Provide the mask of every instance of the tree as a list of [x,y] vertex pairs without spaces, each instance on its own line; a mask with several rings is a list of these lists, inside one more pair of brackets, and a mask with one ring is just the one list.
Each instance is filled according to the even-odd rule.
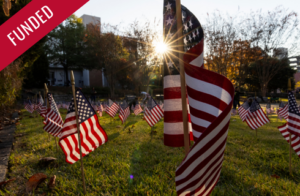
[[[118,83],[120,78],[123,78],[123,76],[126,72],[126,65],[128,61],[129,55],[128,51],[124,45],[125,38],[117,34],[118,30],[118,26],[106,25],[104,23],[102,28],[103,32],[100,32],[100,24],[91,24],[87,27],[86,32],[85,42],[87,45],[86,49],[91,63],[93,62],[94,68],[99,70],[103,70],[109,85],[111,95],[111,99],[115,97],[115,88]],[[120,85],[124,87],[125,83]]]
[[24,80],[24,87],[27,88],[31,88],[35,87],[38,88],[42,88],[44,87],[44,83],[47,83],[49,75],[49,64],[47,56],[44,50],[43,49],[40,51],[40,55],[39,57],[33,64],[30,68],[31,71],[29,72]]
[[[299,42],[298,38],[300,32],[298,28],[299,24],[296,12],[286,10],[282,7],[278,7],[274,10],[264,14],[260,10],[256,12],[252,12],[248,15],[244,15],[240,13],[234,16],[226,15],[216,12],[207,16],[207,25],[204,25],[206,53],[205,54],[205,67],[210,70],[215,71],[229,78],[234,83],[239,86],[246,85],[245,80],[247,74],[248,66],[254,62],[260,66],[255,66],[258,80],[261,84],[260,89],[264,97],[268,88],[268,84],[276,74],[280,72],[282,67],[276,67],[278,64],[273,61],[271,57],[276,57],[280,47],[287,47],[289,54],[297,52]],[[273,63],[271,65],[265,63]]]
[[[24,79],[30,71],[33,64],[40,56],[40,52],[47,38],[43,38],[24,53],[17,59],[0,72],[0,111],[3,107],[10,106],[14,103],[22,88],[22,84]],[[20,10],[28,4],[32,0],[21,0],[17,1],[7,0],[0,0],[0,5],[1,3],[3,11],[0,12],[0,26]]]
[[155,48],[155,44],[153,44],[159,40],[159,32],[157,28],[160,25],[158,21],[154,20],[154,22],[147,21],[147,22],[142,24],[136,20],[130,24],[124,36],[132,38],[136,44],[137,56],[136,60],[131,64],[135,66],[134,78],[134,82],[138,85],[135,86],[147,86],[147,91],[149,91],[149,84],[150,80],[155,73],[158,72],[162,65],[162,60],[163,60],[162,56],[156,53]]
[[[250,65],[248,69],[248,77],[246,80],[247,84],[252,88],[252,90],[262,89],[263,88],[276,92],[277,89],[287,90],[287,82],[289,78],[293,77],[293,76],[296,71],[292,69],[289,65],[289,62],[287,58],[281,59],[279,59],[270,57],[267,59],[262,59],[255,62]],[[266,78],[272,78],[268,81],[266,81],[268,84],[267,88],[261,86],[264,84],[260,81],[260,75],[262,75],[256,71],[265,70],[263,69],[258,69],[257,66],[262,66],[262,63],[266,68],[266,64],[270,70],[269,74],[273,74],[271,75],[266,75]],[[282,70],[280,72],[272,71],[272,69],[278,69]]]
[[294,44],[297,43],[297,36],[295,33],[297,30],[299,24],[298,23],[297,13],[293,12],[289,12],[281,7],[277,7],[274,11],[270,11],[266,14],[261,13],[261,11],[251,14],[247,21],[246,28],[247,31],[243,35],[252,41],[251,42],[252,47],[257,48],[257,50],[261,50],[263,54],[256,53],[256,71],[260,84],[262,95],[265,96],[267,91],[269,82],[280,72],[282,71],[284,67],[274,59],[269,57],[274,56],[275,58],[278,54],[277,53],[279,47],[286,45],[286,43],[290,43],[288,50],[291,54],[297,49],[297,45]]
[[85,29],[81,19],[75,16],[76,15],[72,15],[61,24],[56,27],[53,31],[48,34],[47,49],[48,58],[51,64],[55,65],[59,65],[63,66],[65,74],[65,85],[68,85],[68,71],[70,68],[77,69],[84,69],[82,68],[88,69],[92,66],[86,54],[86,45],[84,41],[85,37]]

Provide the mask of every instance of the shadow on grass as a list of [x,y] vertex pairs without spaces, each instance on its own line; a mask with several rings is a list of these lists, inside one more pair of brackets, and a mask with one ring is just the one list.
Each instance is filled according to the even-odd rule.
[[120,134],[121,133],[118,132],[114,133],[110,135],[108,135],[108,140],[110,140],[111,141],[120,136]]
[[138,120],[133,120],[135,121],[125,122],[125,125],[123,129],[124,130],[132,125],[134,125],[137,121]]

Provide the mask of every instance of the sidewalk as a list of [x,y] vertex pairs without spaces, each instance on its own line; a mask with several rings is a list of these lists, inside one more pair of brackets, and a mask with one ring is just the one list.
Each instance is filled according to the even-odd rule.
[[[0,130],[0,182],[4,181],[7,173],[9,157],[11,152],[12,147],[14,138],[14,133],[16,129],[16,125],[14,124],[3,127],[3,130]],[[18,117],[18,113],[16,111],[12,116],[13,120],[14,119]]]

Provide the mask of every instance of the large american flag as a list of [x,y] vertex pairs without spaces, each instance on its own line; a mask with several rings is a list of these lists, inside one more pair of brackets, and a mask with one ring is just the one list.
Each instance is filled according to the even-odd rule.
[[121,104],[120,108],[119,117],[121,119],[122,123],[123,125],[124,123],[129,116],[130,114],[130,108],[126,101],[125,101]]
[[146,121],[149,125],[151,127],[155,125],[163,116],[164,115],[163,112],[160,107],[150,95],[148,95],[148,102],[146,108],[145,106],[145,110],[144,117]]
[[45,125],[43,128],[45,131],[56,137],[60,137],[60,134],[62,129],[63,121],[57,106],[53,97],[51,93],[48,93],[47,95],[49,103],[50,108],[48,108],[45,119],[44,123]]
[[242,121],[244,122],[246,119],[249,113],[250,107],[248,103],[248,101],[245,101],[238,109],[239,115]]
[[143,110],[140,104],[136,104],[134,108],[134,114],[136,115],[140,114]]
[[119,109],[119,105],[114,102],[113,101],[109,99],[108,102],[108,104],[105,111],[106,111],[107,115],[108,113],[113,119],[114,117],[115,116]]
[[258,102],[254,99],[251,104],[250,109],[248,113],[248,115],[245,121],[252,130],[256,130],[257,129],[265,124],[270,122],[269,118],[266,115],[260,106]]
[[292,134],[298,137],[300,137],[300,131],[299,127],[300,121],[300,112],[297,106],[296,100],[293,93],[291,92],[289,92],[288,95],[288,113],[287,122],[285,125],[287,131]]
[[[164,19],[163,27],[164,25],[164,38],[165,42],[169,45],[169,52],[165,55],[164,62],[164,145],[172,147],[180,147],[184,146],[184,136],[182,110],[181,89],[181,85],[179,65],[178,54],[178,44],[176,40],[178,39],[177,30],[178,32],[176,17],[176,13],[175,0],[168,1],[164,0],[164,10],[163,15]],[[201,41],[203,37],[203,31],[197,28],[200,24],[193,23],[195,21],[190,21],[192,22],[192,27],[187,23],[185,29],[188,30],[183,33],[183,36],[191,31],[190,40],[188,35],[184,37],[185,48],[191,47],[191,44],[195,44]],[[188,128],[190,135],[190,140],[193,140],[193,135],[191,123],[191,118],[189,112],[189,106],[188,108]],[[200,136],[200,131],[199,133],[195,131],[194,135]],[[188,21],[188,19],[186,18],[183,20]]]
[[[80,134],[82,151],[82,155],[83,157],[93,151],[97,148],[103,144],[107,142],[108,138],[106,133],[99,123],[98,118],[95,112],[90,103],[79,89],[76,92],[76,99],[78,114],[78,121],[80,130]],[[64,153],[66,158],[66,162],[72,164],[79,160],[80,158],[77,129],[74,100],[73,98],[69,106],[68,111],[63,127],[60,140],[59,139],[59,144],[62,149]]]
[[[181,164],[176,171],[176,189],[178,195],[209,195],[218,181],[220,175],[223,159],[231,113],[234,90],[232,83],[225,77],[216,73],[203,69],[203,31],[199,22],[195,16],[186,8],[182,5],[183,27],[183,35],[185,52],[184,56],[186,84],[193,134],[195,143]],[[165,31],[172,37],[173,30],[171,30],[176,23],[175,15],[176,11],[176,0],[164,0],[164,15]],[[164,102],[165,112],[167,111],[167,98]],[[173,65],[171,61],[170,67],[165,67],[168,71]],[[178,77],[179,86],[180,88],[180,81]],[[180,101],[177,105],[181,105]]]
[[25,108],[28,112],[32,113],[34,110],[34,106],[32,105],[30,100],[29,99],[26,103],[25,101]]

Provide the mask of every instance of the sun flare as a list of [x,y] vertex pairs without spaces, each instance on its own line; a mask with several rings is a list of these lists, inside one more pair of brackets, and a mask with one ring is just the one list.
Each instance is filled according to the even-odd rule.
[[166,43],[162,41],[157,41],[152,44],[155,46],[155,52],[158,54],[163,54],[167,52],[168,51],[168,47]]

